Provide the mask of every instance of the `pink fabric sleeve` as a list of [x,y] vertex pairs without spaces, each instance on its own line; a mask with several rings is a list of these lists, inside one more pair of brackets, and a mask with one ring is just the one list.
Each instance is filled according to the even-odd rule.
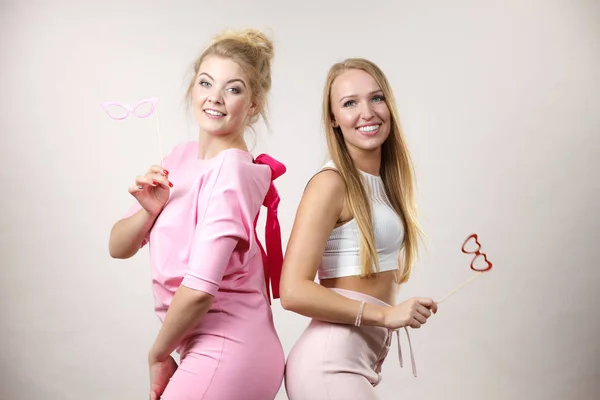
[[[263,200],[256,198],[260,196],[260,189],[256,180],[252,177],[247,165],[243,165],[236,160],[228,160],[224,157],[215,173],[217,174],[211,187],[204,188],[209,192],[199,197],[208,199],[199,203],[199,207],[206,208],[198,211],[198,221],[187,273],[182,281],[182,285],[215,296],[234,252],[237,246],[244,243],[248,247],[254,216]],[[242,264],[243,260],[236,259],[236,263]]]

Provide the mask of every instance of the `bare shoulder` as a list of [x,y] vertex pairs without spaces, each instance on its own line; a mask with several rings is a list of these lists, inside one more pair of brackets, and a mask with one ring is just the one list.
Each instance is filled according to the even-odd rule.
[[337,171],[330,169],[321,170],[311,178],[307,184],[301,201],[300,206],[305,215],[307,213],[315,217],[330,219],[335,222],[339,219],[342,213],[344,206],[346,187],[341,175]]
[[306,185],[305,191],[305,195],[318,195],[330,201],[334,199],[343,199],[345,194],[346,188],[345,184],[340,174],[335,169],[324,169],[313,176]]
[[[339,173],[334,170],[322,170],[313,176],[309,181],[302,196],[296,215],[286,251],[286,260],[303,260],[302,265],[310,265],[310,269],[306,276],[314,276],[319,263],[318,262],[322,256],[327,239],[334,228],[342,213],[345,197],[345,184]],[[306,260],[313,260],[308,264]]]

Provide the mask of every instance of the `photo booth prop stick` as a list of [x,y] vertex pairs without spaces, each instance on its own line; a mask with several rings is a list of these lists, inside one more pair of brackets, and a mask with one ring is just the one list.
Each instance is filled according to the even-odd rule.
[[157,132],[161,163],[161,167],[164,167],[163,154],[160,131],[160,126],[158,114],[158,109],[157,105],[158,101],[158,97],[152,97],[141,100],[133,105],[126,104],[115,102],[104,102],[102,105],[109,117],[116,120],[123,120],[131,114],[139,118],[148,118],[153,112],[155,116]]
[[[470,268],[477,273],[468,279],[464,282],[448,293],[448,294],[436,303],[439,304],[465,286],[473,281],[485,272],[489,271],[493,265],[487,258],[487,254],[481,252],[481,245],[478,240],[478,234],[471,234],[465,241],[462,246],[461,251],[466,254],[475,254],[470,264]],[[479,257],[483,257],[483,259],[486,264],[486,266],[482,268],[475,267],[475,262]],[[476,245],[476,250],[467,250],[466,247],[472,239]]]

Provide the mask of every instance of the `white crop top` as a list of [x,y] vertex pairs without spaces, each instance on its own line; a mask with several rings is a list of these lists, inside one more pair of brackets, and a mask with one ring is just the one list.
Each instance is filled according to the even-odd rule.
[[[363,182],[367,183],[367,194],[370,190],[375,242],[379,264],[380,272],[398,269],[398,258],[404,235],[404,228],[401,220],[391,205],[386,194],[383,182],[380,176],[375,176],[359,170],[363,178]],[[358,225],[354,218],[340,226],[334,228],[327,241],[321,264],[318,271],[318,279],[324,279],[360,275],[362,267],[360,260],[360,237]],[[337,169],[332,161],[328,161],[320,170]]]

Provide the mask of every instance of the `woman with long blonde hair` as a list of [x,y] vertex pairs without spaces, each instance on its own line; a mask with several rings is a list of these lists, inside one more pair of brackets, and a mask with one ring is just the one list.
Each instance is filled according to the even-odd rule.
[[[420,328],[437,309],[437,304],[430,298],[412,298],[397,304],[396,299],[400,285],[409,279],[412,265],[416,257],[420,231],[416,216],[413,167],[401,128],[393,94],[386,77],[379,67],[369,60],[353,58],[333,65],[328,74],[323,96],[323,122],[331,159],[309,181],[299,206],[284,260],[281,284],[282,307],[313,319],[287,357],[285,381],[286,390],[291,400],[378,399],[374,389],[381,379],[381,367],[390,347],[392,334],[402,328]],[[411,347],[412,370],[416,377],[416,369]],[[314,282],[318,273],[319,283]]]

